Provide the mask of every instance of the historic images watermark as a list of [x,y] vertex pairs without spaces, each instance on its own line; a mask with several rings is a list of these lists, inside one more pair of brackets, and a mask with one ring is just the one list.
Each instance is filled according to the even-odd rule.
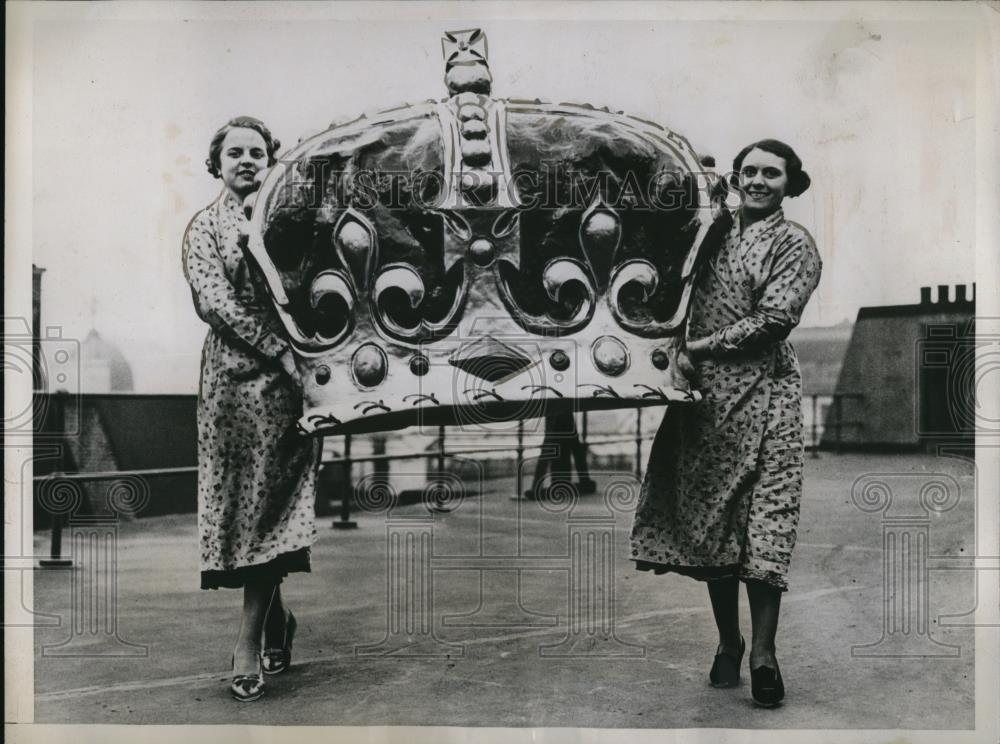
[[57,475],[43,482],[39,497],[40,506],[56,519],[65,519],[64,539],[69,547],[66,560],[70,562],[68,636],[56,643],[42,646],[42,655],[60,657],[144,657],[148,655],[147,645],[133,643],[122,637],[119,626],[120,611],[122,604],[118,589],[119,567],[119,525],[122,518],[131,518],[149,503],[149,485],[145,479],[134,475],[120,475],[110,482],[105,493],[105,504],[87,504],[80,483]]
[[80,343],[77,339],[65,337],[60,326],[48,326],[35,337],[29,319],[19,316],[3,317],[4,376],[15,375],[31,380],[32,395],[26,405],[3,416],[3,436],[5,444],[25,437],[40,442],[57,440],[60,432],[49,431],[46,425],[54,416],[69,425],[68,433],[79,433],[80,373]]
[[539,164],[537,168],[510,173],[484,170],[477,177],[490,179],[492,188],[485,191],[461,188],[471,173],[454,173],[452,183],[438,170],[400,171],[381,169],[335,170],[327,160],[315,159],[303,162],[292,160],[280,161],[274,168],[288,174],[282,185],[281,209],[298,210],[322,209],[333,204],[365,211],[377,206],[392,210],[410,209],[434,211],[447,210],[446,195],[460,190],[472,206],[488,206],[497,192],[504,191],[519,209],[548,211],[586,209],[598,200],[611,209],[662,212],[689,211],[698,205],[698,193],[712,194],[711,202],[716,208],[724,202],[731,211],[742,204],[743,193],[735,172],[719,173],[712,168],[699,169],[661,168],[646,174],[627,169],[620,174],[603,171],[585,171],[560,162]]
[[1000,319],[980,316],[965,322],[936,322],[926,324],[923,337],[916,343],[914,365],[918,388],[935,394],[918,394],[914,402],[914,427],[918,436],[931,437],[945,442],[977,435],[987,441],[1000,437],[1000,409],[997,402],[979,393],[988,379],[1000,373]]
[[[553,338],[542,342],[537,337],[519,331],[511,332],[509,319],[479,317],[467,337],[458,336],[435,343],[436,354],[428,357],[429,374],[415,378],[414,395],[421,396],[430,393],[425,389],[435,376],[446,375],[450,377],[451,399],[456,404],[454,425],[449,429],[449,437],[457,436],[477,440],[487,437],[523,436],[541,430],[545,425],[546,401],[563,397],[553,386],[569,380],[576,374],[578,340],[570,338]],[[514,376],[518,378],[521,395],[517,400],[506,401],[496,389],[496,385]],[[429,434],[438,433],[439,427],[421,415],[417,430]],[[450,360],[457,354],[465,354],[468,363],[456,368]]]
[[[6,409],[3,419],[3,446],[6,455],[32,444],[31,457],[22,456],[16,500],[22,509],[30,509],[36,495],[32,478],[38,469],[63,461],[65,452],[64,432],[79,433],[80,375],[80,345],[77,339],[65,337],[60,326],[48,326],[35,337],[30,319],[22,316],[4,316],[3,322],[4,376],[9,380],[13,375],[19,378],[11,387],[30,387],[31,393],[23,405]],[[40,563],[34,552],[30,522],[22,519],[14,533],[8,533],[3,559],[4,581],[16,582],[21,603],[5,612],[4,624],[9,627],[57,627],[62,623],[59,615],[37,612],[25,601],[27,573],[36,569]],[[58,500],[62,494],[52,494],[50,500]],[[5,503],[14,502],[14,498],[5,498]],[[16,534],[16,540],[10,540],[10,534]]]
[[[933,439],[940,454],[989,455],[1000,447],[1000,400],[983,393],[1000,374],[1000,317],[977,316],[964,323],[931,323],[926,326],[924,336],[916,347],[915,364],[927,387],[944,393],[938,397],[921,395],[916,402],[915,426],[918,435]],[[975,577],[973,606],[965,612],[940,614],[937,624],[942,627],[1000,627],[1000,609],[980,603],[980,581],[996,582],[1000,572],[1000,556],[982,550],[979,538],[985,520],[991,520],[988,505],[995,503],[997,495],[996,485],[978,479],[974,510],[974,543],[972,554],[967,556],[940,556],[932,564],[932,569],[957,572],[958,577],[971,574]]]
[[861,476],[853,484],[851,497],[854,505],[863,512],[882,515],[882,636],[871,643],[854,645],[851,652],[854,657],[959,656],[960,647],[933,639],[931,632],[930,570],[932,565],[931,515],[951,512],[960,502],[960,485],[948,474],[879,473]]
[[[3,557],[4,572],[20,583],[21,606],[4,618],[6,627],[64,627],[69,635],[58,643],[42,646],[43,656],[147,656],[147,647],[122,639],[119,630],[120,599],[118,593],[118,521],[132,517],[149,503],[149,484],[141,477],[119,474],[98,481],[86,474],[66,473],[70,438],[81,437],[83,419],[80,342],[64,336],[62,328],[48,325],[36,338],[26,317],[4,318],[4,374],[26,375],[31,381],[31,405],[4,416],[4,449],[33,444],[33,455],[21,462],[21,508],[34,508],[36,516],[51,525],[48,557],[36,557],[27,521],[23,519],[18,533],[19,543]],[[24,601],[26,572],[38,569],[65,569],[69,596],[67,616],[37,612]],[[96,482],[107,485],[102,499],[94,498],[102,489],[87,484]]]
[[[462,478],[448,472],[420,473],[429,479],[420,497],[423,508],[400,508],[400,496],[386,478],[366,477],[357,483],[358,505],[365,511],[385,515],[385,624],[383,637],[377,642],[355,647],[358,656],[395,656],[399,657],[462,656],[465,652],[464,643],[444,640],[440,628],[544,630],[535,651],[542,657],[644,657],[645,647],[619,637],[616,626],[615,576],[622,549],[616,543],[617,516],[633,512],[641,485],[632,475],[618,471],[593,474],[604,488],[583,504],[577,484],[559,479],[540,492],[537,500],[518,500],[514,521],[507,532],[510,544],[502,548],[485,540],[483,492],[485,485],[481,465],[477,459],[451,456],[446,467],[462,469]],[[434,536],[446,514],[462,509],[478,512],[478,549],[474,555],[458,555],[436,549]],[[473,611],[443,613],[435,602],[435,585],[455,571],[475,573],[479,581]],[[524,552],[520,536],[532,509],[563,520],[561,534],[553,537],[554,549],[544,554]],[[525,601],[524,585],[534,570],[562,574],[566,588],[564,597],[541,608]],[[522,468],[535,465],[534,459],[523,460]],[[565,608],[565,620],[560,619],[559,609]],[[470,474],[479,465],[479,477]]]
[[[1000,556],[980,554],[976,531],[980,521],[980,500],[997,495],[987,484],[977,483],[978,494],[963,493],[960,483],[948,473],[883,472],[863,475],[854,482],[850,499],[860,511],[879,516],[882,528],[882,631],[880,639],[851,647],[853,657],[952,657],[961,655],[962,647],[934,639],[931,627],[1000,627],[997,610],[979,607],[977,583],[974,608],[962,613],[935,612],[930,579],[932,571],[954,571],[993,575],[1000,570]],[[1000,433],[1000,411],[979,392],[988,377],[1000,373],[1000,319],[979,317],[960,323],[928,323],[914,350],[914,423],[916,435],[933,443],[940,454],[964,453],[969,456],[996,446],[996,438]],[[975,500],[972,555],[955,555],[934,547],[933,526],[950,517],[962,501]]]

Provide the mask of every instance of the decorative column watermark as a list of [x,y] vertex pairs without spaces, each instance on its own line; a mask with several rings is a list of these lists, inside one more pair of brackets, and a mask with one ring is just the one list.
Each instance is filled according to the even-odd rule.
[[149,500],[149,486],[144,479],[132,476],[122,476],[110,484],[106,496],[106,513],[78,514],[82,502],[82,492],[76,483],[54,481],[49,491],[43,491],[43,506],[56,516],[69,515],[66,530],[66,542],[72,562],[69,585],[69,636],[60,642],[43,646],[41,655],[49,657],[148,657],[148,646],[130,642],[122,637],[119,626],[120,600],[118,590],[119,522],[122,517],[130,517],[145,507]]
[[[954,478],[946,474],[885,473],[866,475],[856,480],[852,489],[852,501],[863,513],[882,514],[882,636],[874,642],[852,646],[853,657],[958,657],[961,651],[959,646],[938,641],[932,637],[929,567],[931,557],[931,515],[942,515],[954,509],[960,501],[960,486]],[[912,504],[914,491],[917,495],[917,504]]]

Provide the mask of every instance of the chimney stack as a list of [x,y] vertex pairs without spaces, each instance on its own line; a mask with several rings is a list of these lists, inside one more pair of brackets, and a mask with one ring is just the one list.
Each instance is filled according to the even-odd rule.
[[949,285],[937,285],[938,294],[937,303],[940,304],[949,304]]
[[931,287],[920,287],[920,304],[924,305],[931,304],[932,301],[931,296]]

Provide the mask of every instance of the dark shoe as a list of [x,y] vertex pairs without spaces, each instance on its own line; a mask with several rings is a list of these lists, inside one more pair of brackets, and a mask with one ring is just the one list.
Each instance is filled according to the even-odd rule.
[[635,562],[637,570],[644,571],[652,571],[656,575],[662,575],[668,572],[669,569],[665,566],[655,563],[636,559]]
[[544,502],[548,500],[551,486],[541,486],[536,488],[532,488],[524,491],[524,500]]
[[288,610],[286,617],[285,629],[282,647],[278,648],[265,648],[262,655],[262,667],[264,674],[275,675],[286,671],[290,666],[292,645],[297,625],[294,615]]
[[780,671],[775,661],[775,668],[763,666],[751,670],[752,696],[755,703],[760,706],[769,708],[777,705],[783,700],[785,692]]
[[[234,699],[240,702],[252,702],[262,697],[264,692],[264,685],[261,662],[261,657],[258,656],[258,672],[251,674],[242,674],[238,675],[234,674],[230,687],[230,692]],[[233,665],[235,665],[235,657],[233,657]]]
[[728,653],[722,652],[716,654],[710,673],[710,681],[713,687],[720,688],[729,688],[737,686],[740,681],[740,674],[742,659],[746,648],[745,639],[741,638],[739,654],[735,657]]
[[577,485],[578,492],[583,495],[588,495],[596,493],[597,485],[595,481],[588,478],[580,480]]

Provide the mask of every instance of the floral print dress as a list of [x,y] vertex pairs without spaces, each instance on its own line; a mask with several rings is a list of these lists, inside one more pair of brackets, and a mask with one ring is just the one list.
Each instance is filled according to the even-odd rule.
[[296,423],[302,412],[301,394],[280,363],[280,356],[290,351],[280,332],[280,324],[256,276],[251,273],[241,247],[240,226],[245,220],[240,202],[226,190],[217,201],[194,216],[184,236],[183,265],[198,315],[211,326],[203,347],[197,417],[198,441],[198,519],[201,547],[201,588],[240,587],[253,580],[279,580],[289,572],[310,570],[309,547],[315,539],[314,500],[320,441],[298,435]]
[[697,378],[693,383],[705,393],[701,404],[667,412],[654,441],[630,537],[632,558],[640,570],[673,571],[704,580],[729,576],[765,581],[783,591],[796,535],[802,490],[803,436],[801,379],[797,359],[786,337],[796,324],[821,275],[821,260],[811,237],[802,227],[785,220],[781,209],[742,230],[738,216],[721,247],[704,267],[697,281],[686,331],[689,339],[709,338],[710,358],[696,362]]

